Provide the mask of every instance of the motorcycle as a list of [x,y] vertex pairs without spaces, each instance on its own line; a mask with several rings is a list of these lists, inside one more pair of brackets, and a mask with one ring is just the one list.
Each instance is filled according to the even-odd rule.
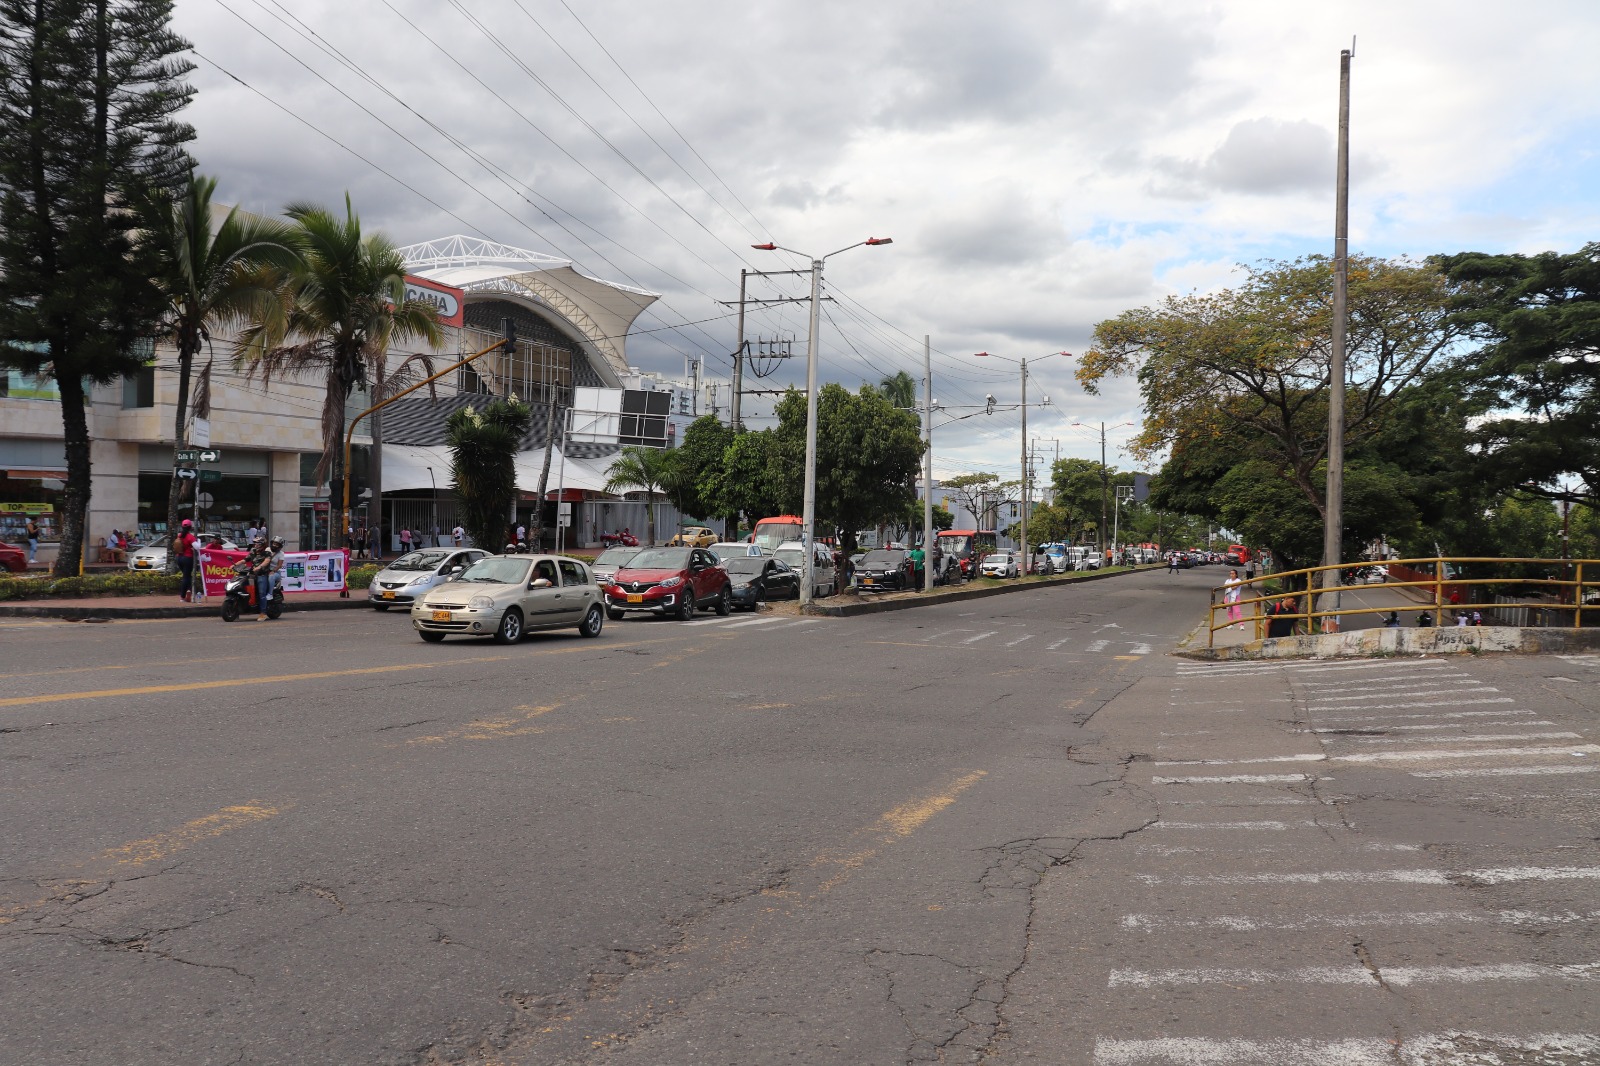
[[639,543],[637,538],[627,531],[620,533],[602,532],[600,539],[603,546],[608,548],[617,546],[630,547],[637,547]]
[[254,577],[247,572],[245,564],[241,563],[233,567],[234,577],[228,581],[222,598],[221,611],[222,620],[226,622],[236,621],[245,609],[255,610],[271,619],[278,619],[283,611],[284,597],[281,585],[274,588],[266,604],[258,610]]

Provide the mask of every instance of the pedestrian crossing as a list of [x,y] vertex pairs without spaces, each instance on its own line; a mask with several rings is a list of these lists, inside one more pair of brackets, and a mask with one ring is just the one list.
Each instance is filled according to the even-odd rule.
[[[1076,886],[1098,896],[1084,908],[1113,916],[1109,929],[1078,931],[1085,941],[1105,941],[1087,1059],[1095,1066],[1507,1066],[1514,1064],[1600,1064],[1600,1032],[1593,1031],[1593,985],[1600,980],[1600,951],[1593,945],[1600,853],[1591,843],[1548,843],[1513,831],[1493,840],[1456,839],[1447,825],[1436,839],[1404,819],[1370,830],[1362,821],[1363,804],[1428,801],[1431,810],[1530,798],[1519,782],[1586,784],[1600,768],[1600,744],[1586,722],[1560,722],[1451,661],[1421,660],[1334,663],[1316,661],[1178,666],[1157,754],[1131,783],[1150,790],[1158,815],[1143,831],[1162,842],[1136,845],[1136,871],[1115,886]],[[1550,793],[1546,803],[1569,807],[1587,790]],[[1565,656],[1569,663],[1600,671],[1600,656]],[[1413,1031],[1402,1021],[1413,1009],[1428,1021]],[[1268,719],[1232,718],[1248,707]]]
[[[919,643],[941,646],[964,647],[1000,647],[1017,649],[1025,653],[1032,652],[1102,655],[1150,656],[1155,647],[1149,642],[1160,638],[1147,634],[1140,639],[1125,635],[1105,636],[1102,630],[1120,628],[1115,626],[1101,626],[1082,634],[1064,635],[1057,631],[1044,633],[1015,631],[1017,626],[1009,625],[1005,628],[956,627],[936,629],[920,638]],[[1030,640],[1042,643],[1029,644]]]

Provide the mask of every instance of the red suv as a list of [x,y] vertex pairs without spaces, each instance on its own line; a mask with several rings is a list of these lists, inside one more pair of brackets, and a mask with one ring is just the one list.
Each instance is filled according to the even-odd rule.
[[719,615],[728,615],[731,609],[731,586],[726,570],[711,552],[703,548],[665,547],[643,549],[617,571],[604,592],[608,618],[619,621],[628,612],[647,611],[684,620],[691,619],[697,607],[712,606]]

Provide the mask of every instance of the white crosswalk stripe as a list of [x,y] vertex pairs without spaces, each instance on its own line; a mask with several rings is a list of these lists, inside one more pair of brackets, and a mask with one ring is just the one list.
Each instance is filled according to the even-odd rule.
[[[1409,1035],[1399,1044],[1388,1036],[1327,1040],[1297,1039],[1248,1040],[1194,1037],[1098,1040],[1094,1049],[1093,1066],[1488,1066],[1499,1063],[1589,1063],[1600,1053],[1600,1036],[1589,1034],[1547,1033],[1518,1035],[1452,1030],[1447,1032]],[[1471,1049],[1474,1045],[1495,1047],[1494,1058],[1477,1057]]]

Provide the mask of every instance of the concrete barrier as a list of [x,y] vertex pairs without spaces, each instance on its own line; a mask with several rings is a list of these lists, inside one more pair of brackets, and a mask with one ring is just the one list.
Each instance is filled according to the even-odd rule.
[[1443,627],[1377,628],[1334,633],[1264,639],[1230,647],[1181,650],[1176,654],[1201,661],[1408,656],[1497,653],[1540,654],[1592,653],[1600,650],[1600,629],[1519,628],[1500,626],[1466,627]]

